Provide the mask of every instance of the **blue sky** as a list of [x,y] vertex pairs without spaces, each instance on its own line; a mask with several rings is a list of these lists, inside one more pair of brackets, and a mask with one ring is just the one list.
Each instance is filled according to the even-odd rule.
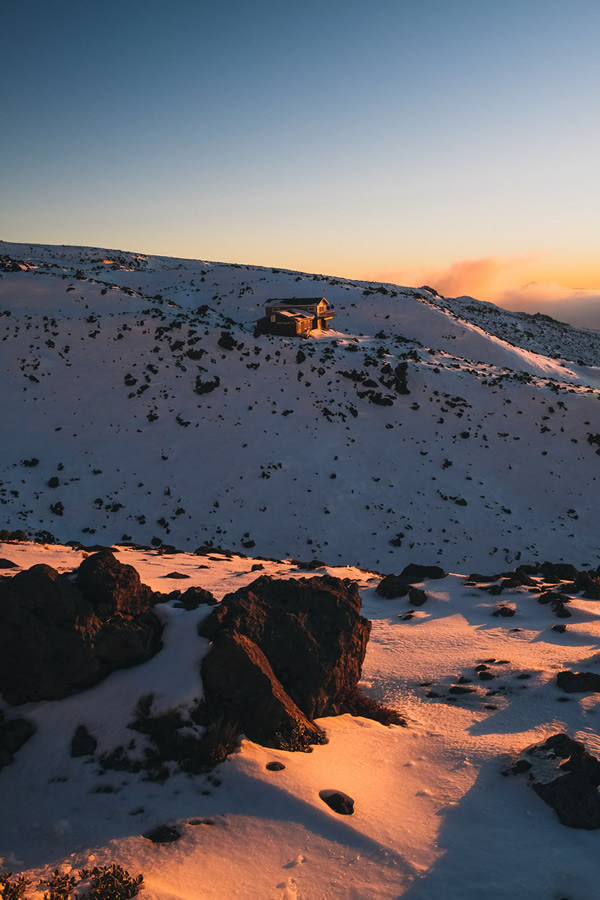
[[6,240],[90,244],[174,255],[274,265],[360,277],[424,280],[426,275],[487,300],[532,281],[557,291],[600,288],[600,263],[598,259],[600,126],[598,113],[600,9],[598,2],[546,0],[469,0],[272,2],[109,1],[99,5],[61,0],[53,4],[26,2],[5,4],[0,45],[5,102],[1,148],[3,180],[0,234]]

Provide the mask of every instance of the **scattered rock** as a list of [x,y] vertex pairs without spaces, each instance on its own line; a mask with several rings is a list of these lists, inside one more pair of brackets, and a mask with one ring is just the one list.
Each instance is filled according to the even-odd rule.
[[197,608],[201,605],[215,606],[218,602],[212,593],[200,587],[190,587],[176,598],[174,604],[175,608],[182,608],[189,611]]
[[335,812],[341,815],[354,815],[354,800],[346,794],[339,791],[324,790],[319,793],[320,798]]
[[416,581],[442,579],[446,577],[448,573],[438,566],[428,566],[410,563],[402,571],[401,576],[413,582]]
[[0,710],[0,769],[12,762],[14,755],[35,732],[35,728],[32,723],[24,719],[19,718],[11,719],[6,719]]
[[600,674],[589,672],[584,672],[578,673],[566,670],[557,674],[556,678],[557,686],[567,693],[584,692],[600,692]]
[[76,730],[71,741],[71,757],[79,757],[89,755],[93,755],[97,747],[97,741],[95,737],[89,733],[85,725],[79,725]]
[[501,606],[496,609],[492,614],[493,616],[498,617],[510,617],[514,616],[516,611],[514,608],[506,606]]
[[394,599],[406,596],[411,588],[410,582],[405,578],[398,575],[391,574],[384,577],[379,583],[376,589],[377,594],[387,599]]
[[176,829],[167,825],[160,825],[147,832],[143,833],[144,838],[154,843],[163,843],[174,842],[180,839],[181,833]]
[[427,596],[424,590],[417,588],[411,587],[408,595],[410,603],[415,606],[422,606],[427,600]]
[[164,578],[175,579],[186,579],[190,578],[190,575],[174,571],[163,576]]
[[277,761],[273,761],[266,764],[265,768],[269,771],[282,771],[287,767],[282,763]]
[[591,830],[600,828],[600,761],[586,751],[583,743],[573,740],[565,733],[558,733],[548,738],[545,742],[533,745],[523,750],[516,762],[503,774],[515,774],[526,773],[530,785],[545,802],[555,810],[562,824],[571,827]]
[[18,564],[8,559],[4,558],[0,558],[0,569],[19,568]]

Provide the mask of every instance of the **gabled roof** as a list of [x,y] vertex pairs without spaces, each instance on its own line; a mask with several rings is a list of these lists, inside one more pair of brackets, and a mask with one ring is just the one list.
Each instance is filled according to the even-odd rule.
[[312,314],[306,312],[305,310],[293,308],[286,308],[288,309],[276,311],[278,315],[285,316],[291,318],[304,319],[308,319],[312,320],[313,317]]
[[329,304],[325,297],[318,297],[316,298],[284,298],[280,299],[276,298],[270,299],[266,301],[265,305],[270,306],[285,306],[300,309],[307,306],[313,306],[323,302]]

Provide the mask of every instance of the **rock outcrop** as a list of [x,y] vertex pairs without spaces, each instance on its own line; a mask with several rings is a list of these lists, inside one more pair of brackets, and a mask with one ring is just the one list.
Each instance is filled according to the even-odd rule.
[[529,783],[535,792],[556,811],[561,823],[570,827],[590,830],[600,828],[600,761],[586,751],[583,743],[573,740],[565,733],[558,733],[548,738],[545,742],[533,745],[525,749],[514,763],[504,774],[527,774]]
[[7,765],[13,760],[13,756],[30,737],[34,734],[35,728],[31,722],[22,718],[5,719],[4,715],[0,710],[0,769]]
[[557,686],[567,693],[573,693],[600,692],[600,674],[589,672],[574,672],[569,670],[565,670],[558,673],[556,677]]
[[312,720],[317,717],[354,711],[358,694],[357,688],[370,630],[370,622],[360,615],[361,599],[355,582],[327,576],[280,580],[263,575],[246,587],[226,596],[201,624],[198,631],[214,643],[201,665],[208,717],[225,716],[250,738],[268,746],[297,750],[324,739]]
[[120,563],[111,552],[106,550],[84,559],[75,575],[61,575],[48,565],[36,565],[0,582],[0,606],[3,626],[0,632],[0,694],[11,704],[59,698],[97,682],[114,670],[148,660],[160,647],[161,623],[152,612],[153,592],[141,582],[135,568]]

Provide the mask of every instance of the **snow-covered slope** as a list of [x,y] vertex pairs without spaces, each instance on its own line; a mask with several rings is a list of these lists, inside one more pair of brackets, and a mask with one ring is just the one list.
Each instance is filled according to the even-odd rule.
[[[556,672],[569,666],[598,670],[599,601],[572,598],[566,632],[552,630],[558,619],[525,588],[503,591],[502,604],[517,610],[511,618],[493,617],[500,600],[457,575],[424,584],[428,601],[416,611],[405,599],[385,600],[374,592],[379,579],[369,572],[343,566],[328,573],[357,581],[372,629],[363,672],[362,690],[402,711],[408,727],[385,726],[348,715],[320,720],[329,742],[306,754],[267,749],[247,741],[211,774],[190,776],[174,769],[163,783],[101,765],[101,756],[142,736],[129,728],[140,696],[153,693],[155,711],[184,710],[201,691],[198,666],[207,644],[194,627],[208,607],[190,611],[168,604],[157,607],[165,623],[164,648],[147,663],[114,673],[97,686],[60,701],[29,703],[5,712],[34,721],[37,731],[0,773],[0,871],[27,872],[33,897],[37,882],[58,867],[62,873],[117,862],[134,875],[143,872],[146,900],[220,900],[232,897],[272,900],[394,900],[505,900],[509,896],[525,900],[595,900],[599,833],[566,828],[522,780],[501,775],[507,756],[564,729],[599,754],[597,694],[565,695],[556,687]],[[164,578],[174,569],[194,584],[213,591],[217,598],[254,580],[253,559],[217,554],[201,557],[115,548],[119,560],[133,565],[151,588],[164,591],[174,584]],[[0,543],[0,553],[22,568],[44,562],[65,573],[76,568],[86,553],[70,547]],[[340,790],[355,800],[354,816],[338,816],[321,801],[320,791]],[[80,724],[99,740],[94,755],[71,757],[71,738]],[[160,824],[175,828],[182,836],[175,843],[153,844],[142,835]],[[286,578],[307,574],[288,562],[263,562],[263,573]],[[278,772],[265,769],[274,760],[286,766]],[[488,673],[482,681],[475,667]]]
[[[0,472],[1,525],[10,530],[47,531],[62,540],[161,542],[189,550],[205,543],[277,557],[321,558],[332,564],[355,564],[394,572],[413,559],[460,570],[548,558],[596,565],[600,559],[595,532],[600,441],[600,334],[506,311],[470,299],[446,300],[427,288],[411,289],[258,267],[156,257],[100,249],[0,243],[0,253],[12,259],[0,279],[1,399],[4,430]],[[335,305],[335,330],[308,339],[252,335],[267,298],[324,296]],[[404,364],[408,393],[400,393],[396,367]]]

